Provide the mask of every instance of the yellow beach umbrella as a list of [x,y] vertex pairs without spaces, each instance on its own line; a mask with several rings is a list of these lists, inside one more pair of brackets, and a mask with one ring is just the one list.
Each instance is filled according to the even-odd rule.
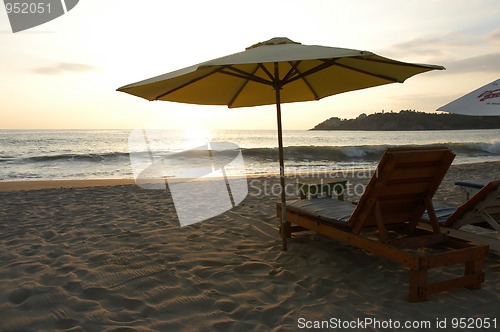
[[[345,92],[397,82],[401,83],[411,76],[432,70],[445,68],[439,66],[401,62],[380,56],[367,51],[311,45],[303,45],[286,38],[274,38],[267,41],[258,43],[241,52],[222,57],[121,87],[117,90],[150,100],[160,100],[203,105],[225,105],[231,108],[276,104],[277,113],[278,139],[282,210],[284,219],[286,206],[281,115],[281,103],[317,100],[329,96]],[[281,229],[287,226],[286,220],[281,219]],[[286,249],[286,239],[283,239],[284,249]]]

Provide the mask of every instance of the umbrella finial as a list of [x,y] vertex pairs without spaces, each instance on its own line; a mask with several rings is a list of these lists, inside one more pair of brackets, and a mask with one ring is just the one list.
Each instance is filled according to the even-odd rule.
[[246,50],[252,49],[255,48],[262,46],[276,45],[287,44],[300,44],[302,43],[292,41],[292,40],[286,37],[276,37],[269,40],[262,42],[260,42],[251,46],[246,48]]

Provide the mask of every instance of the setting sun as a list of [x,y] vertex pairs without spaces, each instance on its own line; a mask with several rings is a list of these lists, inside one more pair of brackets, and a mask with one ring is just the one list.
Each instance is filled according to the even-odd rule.
[[192,129],[188,129],[184,130],[183,136],[190,142],[204,142],[205,144],[212,139],[212,133],[210,130],[203,128],[190,128]]

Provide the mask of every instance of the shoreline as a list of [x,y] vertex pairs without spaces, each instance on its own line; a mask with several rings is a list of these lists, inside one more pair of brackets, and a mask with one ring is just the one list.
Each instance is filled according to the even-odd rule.
[[[109,179],[66,179],[44,180],[6,180],[0,181],[0,192],[10,192],[52,189],[63,189],[93,187],[103,187],[125,185],[136,185],[135,179],[131,178],[111,178]],[[373,172],[375,169],[333,169],[329,171],[295,172],[291,172],[285,175],[285,179],[308,178],[344,178],[353,177],[357,174],[362,174],[364,179],[370,179],[366,175]],[[498,177],[500,177],[500,161],[490,161],[488,162],[483,162],[463,164],[455,164],[451,166],[448,172],[460,172],[483,167],[494,167],[498,166]],[[244,177],[248,179],[269,178],[279,177],[279,173],[267,173],[265,174],[248,174]],[[186,179],[168,179],[171,181],[182,181]],[[218,178],[195,179],[198,180],[209,180]],[[229,178],[242,178],[239,176],[233,176]],[[458,180],[466,181],[466,179],[456,179]]]
[[84,187],[102,187],[122,185],[135,185],[134,179],[82,179],[80,180],[36,180],[14,181],[0,181],[0,192],[5,192],[28,191],[34,190],[57,189],[86,188]]

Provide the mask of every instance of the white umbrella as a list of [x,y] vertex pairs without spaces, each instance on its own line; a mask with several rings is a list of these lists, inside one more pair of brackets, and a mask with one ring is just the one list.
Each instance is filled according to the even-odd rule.
[[437,109],[439,111],[443,111],[453,113],[466,115],[487,116],[495,116],[500,115],[500,79],[498,79],[477,89]]
[[[332,47],[303,45],[286,38],[275,38],[249,47],[244,51],[219,58],[121,87],[117,90],[150,100],[159,100],[208,105],[226,105],[231,108],[275,104],[277,111],[278,141],[282,211],[281,229],[288,226],[284,219],[286,206],[281,114],[281,103],[316,100],[336,94],[376,86],[404,81],[414,75],[437,69],[445,69],[440,66],[406,63],[379,56],[371,52]],[[287,241],[283,239],[284,249]]]

